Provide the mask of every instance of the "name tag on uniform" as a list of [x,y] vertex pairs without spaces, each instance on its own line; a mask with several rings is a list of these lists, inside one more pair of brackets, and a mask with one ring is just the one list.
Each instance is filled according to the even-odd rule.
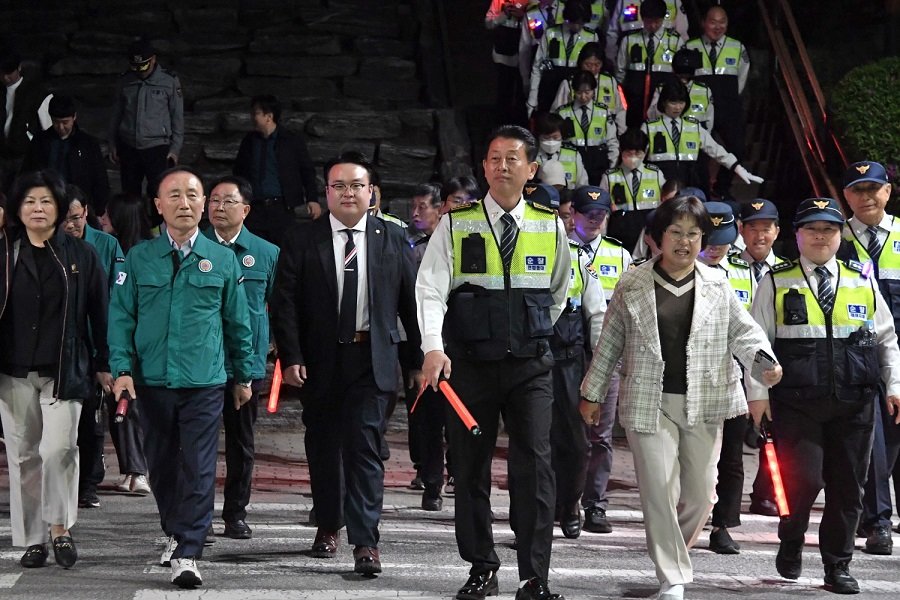
[[127,273],[125,272],[119,272],[117,275],[115,282],[116,285],[123,285],[125,281],[127,278]]
[[691,110],[697,112],[703,112],[704,110],[704,106],[700,104],[692,104],[691,106]]
[[547,267],[547,258],[544,256],[525,256],[525,263],[526,271],[533,272],[545,272]]
[[574,268],[570,268],[570,283],[574,283],[576,280],[576,272]]
[[726,58],[725,63],[728,66],[733,66],[737,64],[737,59],[735,58]]
[[742,303],[750,303],[750,295],[748,291],[744,290],[735,290],[738,300]]
[[616,277],[618,274],[618,268],[614,265],[600,265],[600,275],[606,277]]
[[567,172],[565,174],[565,178],[567,181],[571,181],[573,178],[573,173]]
[[609,105],[611,104],[611,96],[606,94],[602,96],[603,99],[603,103]]
[[854,320],[859,320],[863,321],[867,320],[867,309],[866,305],[848,304],[848,318]]
[[893,240],[893,252],[896,253],[900,254],[900,241],[895,240],[894,242]]
[[598,135],[602,135],[603,133],[603,129],[600,127],[594,127],[594,133]]
[[643,190],[643,196],[647,198],[654,198],[655,196],[655,190],[653,189],[647,189]]
[[696,149],[697,145],[696,142],[691,141],[687,141],[689,142],[686,142],[686,148],[689,149]]

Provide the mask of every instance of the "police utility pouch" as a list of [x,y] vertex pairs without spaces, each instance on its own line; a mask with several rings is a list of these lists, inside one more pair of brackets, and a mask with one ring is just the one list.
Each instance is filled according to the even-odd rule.
[[786,325],[799,325],[808,323],[808,317],[806,301],[803,295],[797,289],[790,289],[784,297],[783,300],[784,320]]
[[484,237],[479,233],[472,233],[461,240],[461,272],[466,273],[487,273],[486,242]]
[[654,136],[653,143],[653,154],[667,154],[667,147],[665,135],[661,132],[656,132]]
[[642,47],[636,43],[631,46],[629,53],[630,63],[640,63],[644,62],[644,53]]
[[763,372],[773,368],[777,364],[774,359],[763,350],[759,350],[756,354],[751,369],[751,376],[758,381],[763,382]]
[[[560,57],[561,53],[561,46],[560,41],[557,37],[549,42],[548,47],[548,52],[547,56],[552,57]],[[552,69],[552,62],[551,67]]]

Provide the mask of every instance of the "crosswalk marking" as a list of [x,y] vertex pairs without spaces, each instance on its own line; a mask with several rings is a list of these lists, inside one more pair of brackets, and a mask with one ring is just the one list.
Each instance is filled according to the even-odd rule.
[[[0,589],[8,589],[14,586],[21,575],[21,573],[14,573],[12,574],[0,574]],[[18,559],[18,555],[16,558]]]
[[[309,590],[303,591],[252,588],[240,590],[217,590],[203,589],[178,591],[177,596],[178,600],[246,600],[250,597],[254,600],[386,600],[392,599],[411,600],[444,600],[447,596],[424,595],[418,592],[388,591]],[[158,589],[137,590],[132,600],[159,600],[161,596]]]

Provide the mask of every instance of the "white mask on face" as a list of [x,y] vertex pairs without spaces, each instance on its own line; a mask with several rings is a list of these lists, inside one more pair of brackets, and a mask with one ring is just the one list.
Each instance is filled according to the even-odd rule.
[[622,162],[625,167],[630,170],[634,170],[640,167],[643,161],[642,158],[635,156],[631,156],[627,157],[623,157]]
[[558,140],[540,140],[540,149],[544,152],[551,155],[556,153],[560,150],[562,141]]

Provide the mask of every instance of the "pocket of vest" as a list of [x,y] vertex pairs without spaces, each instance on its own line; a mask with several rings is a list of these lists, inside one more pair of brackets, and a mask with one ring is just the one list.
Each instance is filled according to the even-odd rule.
[[794,340],[782,340],[776,339],[774,349],[775,353],[783,367],[782,385],[792,388],[827,385],[826,381],[819,381],[819,375],[817,365],[817,342],[813,340],[804,341]]
[[862,346],[846,345],[847,368],[846,376],[850,385],[873,386],[878,385],[880,378],[880,374],[879,363],[877,353],[877,346]]
[[451,327],[452,331],[447,337],[467,342],[487,340],[491,338],[490,313],[490,295],[485,292],[480,294],[476,292],[467,291],[453,293],[448,301],[448,308],[445,326]]
[[529,292],[525,292],[523,296],[527,318],[529,337],[547,337],[553,334],[553,324],[550,315],[550,308],[553,303],[552,296],[546,292],[541,293]]

